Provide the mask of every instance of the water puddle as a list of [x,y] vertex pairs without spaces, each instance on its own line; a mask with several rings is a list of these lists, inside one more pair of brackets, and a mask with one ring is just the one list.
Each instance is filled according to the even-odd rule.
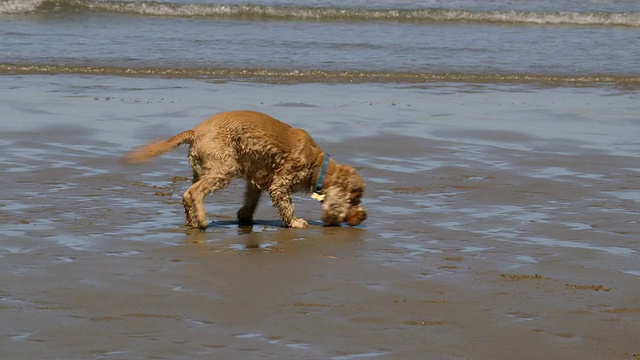
[[614,255],[622,255],[627,256],[636,254],[637,251],[629,248],[600,246],[588,243],[577,241],[563,240],[540,237],[524,237],[519,239],[532,243],[546,246],[555,247],[576,248],[593,250],[605,252]]
[[640,190],[624,190],[622,191],[604,191],[603,193],[617,198],[623,200],[629,200],[637,202],[640,202]]
[[362,359],[378,357],[387,355],[389,353],[383,352],[369,352],[365,353],[360,353],[345,355],[343,355],[331,357],[332,360],[345,360]]

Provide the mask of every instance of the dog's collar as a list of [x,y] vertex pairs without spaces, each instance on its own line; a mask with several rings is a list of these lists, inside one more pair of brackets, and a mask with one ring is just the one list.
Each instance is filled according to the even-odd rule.
[[324,155],[324,159],[322,167],[313,190],[314,195],[321,196],[322,192],[322,188],[324,183],[324,181],[328,167],[331,157],[329,154],[325,153]]

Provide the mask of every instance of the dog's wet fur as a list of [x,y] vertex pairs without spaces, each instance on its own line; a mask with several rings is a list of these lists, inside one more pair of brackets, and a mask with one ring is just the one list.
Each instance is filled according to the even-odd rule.
[[[128,164],[140,163],[172,150],[182,144],[189,144],[189,161],[193,171],[193,183],[184,193],[183,197],[187,226],[204,230],[209,224],[204,205],[204,197],[228,185],[234,177],[243,177],[247,182],[243,205],[237,213],[240,225],[250,225],[263,190],[269,194],[286,227],[303,228],[308,226],[307,221],[294,215],[293,192],[312,192],[322,170],[325,154],[305,130],[294,128],[265,114],[253,111],[233,111],[214,115],[192,129],[178,134],[166,140],[152,142],[135,149],[124,156],[123,161]],[[322,199],[322,221],[324,226],[334,226],[343,223],[354,226],[358,225],[368,217],[360,201],[366,185],[360,175],[350,166],[338,163],[330,157],[321,189]]]

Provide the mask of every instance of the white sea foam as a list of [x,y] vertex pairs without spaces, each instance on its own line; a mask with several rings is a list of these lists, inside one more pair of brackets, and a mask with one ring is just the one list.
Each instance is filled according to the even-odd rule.
[[104,2],[97,3],[89,2],[91,8],[109,11],[135,13],[143,15],[167,16],[202,17],[249,17],[324,21],[322,20],[355,21],[379,20],[413,22],[475,22],[536,24],[567,25],[618,26],[640,26],[640,14],[636,13],[576,12],[534,12],[512,11],[476,11],[460,9],[427,8],[413,10],[346,8],[289,7],[279,6],[269,6],[249,4],[243,5],[189,4],[156,3],[150,2],[139,3],[117,2]]
[[0,14],[12,14],[33,12],[47,0],[8,0],[0,2]]
[[252,4],[209,4],[195,3],[187,4],[181,3],[146,1],[139,2],[121,1],[73,0],[9,0],[0,3],[0,13],[17,13],[39,11],[75,11],[85,9],[93,11],[124,13],[146,16],[202,17],[256,19],[282,19],[324,21],[387,21],[410,22],[469,22],[511,24],[557,25],[610,26],[623,26],[640,27],[640,13],[634,12],[570,12],[500,11],[487,11],[463,9],[433,8],[407,9],[387,9],[289,6],[275,6]]

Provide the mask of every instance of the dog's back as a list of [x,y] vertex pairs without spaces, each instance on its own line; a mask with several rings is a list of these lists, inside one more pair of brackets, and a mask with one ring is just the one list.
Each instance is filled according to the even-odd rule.
[[209,153],[213,151],[221,151],[223,147],[232,150],[233,154],[240,157],[251,157],[255,158],[269,156],[283,157],[303,155],[307,157],[312,154],[308,151],[320,153],[321,150],[305,130],[295,128],[272,117],[256,111],[240,110],[216,114],[197,125],[194,129],[194,153]]

